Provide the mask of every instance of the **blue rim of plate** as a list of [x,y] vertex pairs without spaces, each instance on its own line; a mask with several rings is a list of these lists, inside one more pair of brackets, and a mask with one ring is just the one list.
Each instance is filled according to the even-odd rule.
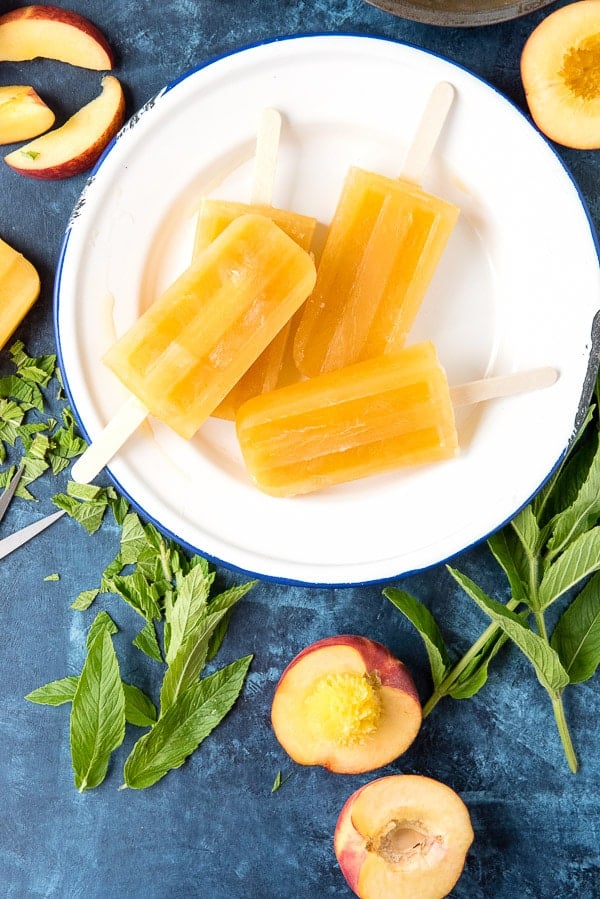
[[[586,201],[575,179],[555,147],[539,130],[518,105],[495,86],[466,67],[446,56],[405,41],[359,32],[316,32],[278,36],[246,44],[234,50],[215,55],[204,62],[187,70],[164,86],[127,120],[120,131],[107,146],[92,169],[73,209],[60,246],[53,291],[53,324],[58,361],[67,398],[83,437],[89,442],[89,435],[81,419],[70,388],[62,353],[59,323],[59,298],[62,272],[73,222],[98,171],[117,143],[120,133],[134,127],[141,116],[153,107],[159,98],[193,75],[215,63],[255,48],[288,41],[309,40],[319,38],[357,38],[403,46],[440,60],[464,72],[490,90],[511,107],[539,136],[554,156],[572,185],[588,224],[598,260],[600,265],[600,239]],[[107,466],[105,472],[112,483],[138,513],[167,537],[191,553],[198,554],[214,564],[262,581],[282,585],[321,588],[348,588],[389,583],[436,568],[482,544],[493,534],[501,530],[524,508],[552,477],[564,460],[586,416],[594,389],[600,358],[600,308],[590,324],[590,352],[587,369],[569,441],[547,474],[524,502],[494,528],[465,546],[459,551],[425,566],[384,577],[354,581],[328,581],[318,582],[276,576],[238,566],[229,561],[205,552],[202,548],[192,545],[164,526],[135,500]]]

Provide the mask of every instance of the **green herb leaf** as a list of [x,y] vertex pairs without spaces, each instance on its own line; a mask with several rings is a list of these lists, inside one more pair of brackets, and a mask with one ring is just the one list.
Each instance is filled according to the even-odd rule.
[[533,665],[537,676],[543,687],[552,695],[558,694],[569,682],[569,678],[561,663],[558,655],[543,638],[536,634],[521,620],[517,614],[509,610],[502,604],[489,597],[468,577],[454,569],[450,569],[452,574],[467,593],[492,620],[496,622],[507,635],[519,648]]
[[58,706],[73,700],[79,680],[79,676],[68,676],[61,679],[53,681],[34,690],[25,696],[25,699],[38,704],[54,706]]
[[102,629],[106,629],[111,636],[118,632],[118,628],[110,616],[106,611],[102,610],[96,616],[89,629],[86,642],[86,648],[89,649],[98,632]]
[[87,610],[92,604],[100,592],[98,589],[89,589],[91,590],[82,591],[70,606],[71,609],[83,611]]
[[72,703],[70,722],[70,738],[72,762],[76,787],[81,792],[98,786],[105,779],[111,754],[123,741],[125,730],[125,699],[118,664],[111,637],[106,627],[102,627],[97,633],[89,649]]
[[179,576],[177,580],[177,599],[175,603],[170,605],[165,614],[170,627],[170,634],[166,658],[168,665],[172,662],[183,644],[196,629],[207,612],[207,601],[212,580],[207,578],[204,571],[199,565],[190,570],[188,574]]
[[507,635],[502,632],[497,632],[490,637],[485,646],[462,671],[448,690],[446,694],[455,699],[466,699],[472,697],[484,686],[488,678],[489,665],[493,659],[508,639]]
[[403,613],[416,628],[423,640],[429,661],[434,687],[438,687],[450,667],[450,661],[444,641],[436,621],[427,607],[407,593],[395,588],[386,588],[383,592],[396,608]]
[[600,575],[596,574],[567,608],[559,619],[551,637],[551,645],[556,650],[569,677],[571,683],[579,683],[592,677],[600,663]]
[[577,584],[586,577],[600,568],[600,554],[597,549],[600,544],[600,525],[576,538],[565,550],[546,570],[542,578],[539,589],[539,600],[541,609],[546,609],[558,598]]
[[512,527],[508,525],[489,538],[487,542],[494,556],[506,574],[509,582],[514,599],[520,602],[526,601],[528,594],[528,585],[531,560],[525,550],[521,541]]
[[276,775],[273,785],[271,789],[271,793],[277,792],[286,781],[289,780],[292,774],[288,774],[287,776],[283,777],[281,770],[279,770]]
[[150,583],[138,568],[131,575],[116,575],[110,579],[105,578],[104,584],[105,588],[119,595],[140,615],[148,621],[154,619],[160,619],[162,615],[158,602],[159,594],[156,584]]
[[163,662],[163,658],[159,643],[157,638],[156,629],[153,621],[147,621],[143,628],[132,641],[134,646],[139,649],[151,658],[159,662]]
[[125,715],[127,723],[141,727],[148,727],[153,725],[157,719],[157,711],[155,706],[150,697],[137,686],[123,682],[123,686],[125,702]]
[[527,556],[532,557],[536,555],[540,547],[540,530],[532,509],[531,505],[527,505],[518,513],[510,523],[512,528],[517,535]]
[[222,720],[234,705],[241,691],[252,657],[247,656],[197,682],[179,698],[157,722],[148,733],[141,737],[134,746],[125,764],[124,770],[125,786],[135,789],[144,789],[155,783],[172,770],[181,766],[200,744]]
[[551,557],[558,555],[579,536],[586,532],[596,524],[600,513],[600,492],[597,487],[600,482],[600,447],[596,438],[595,452],[587,469],[586,475],[572,503],[554,518],[552,534],[546,546]]
[[161,716],[176,702],[178,698],[194,685],[205,666],[207,660],[208,644],[209,639],[214,629],[226,613],[226,609],[215,613],[207,614],[201,621],[196,629],[180,647],[164,676],[160,696]]
[[[143,727],[151,726],[157,720],[157,713],[156,708],[149,697],[137,686],[123,682],[123,687],[125,702],[125,718],[127,723]],[[79,681],[79,676],[67,676],[67,677],[51,682],[33,691],[24,698],[38,704],[53,706],[58,706],[73,701]]]
[[61,576],[57,573],[52,573],[52,574],[45,576],[44,579],[45,582],[55,581],[59,581]]

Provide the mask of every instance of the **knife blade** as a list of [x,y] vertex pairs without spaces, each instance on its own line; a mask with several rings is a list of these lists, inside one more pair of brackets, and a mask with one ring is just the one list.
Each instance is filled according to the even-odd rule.
[[1,521],[12,499],[17,488],[24,470],[24,464],[21,464],[14,475],[0,498],[0,521]]
[[0,541],[0,560],[7,555],[23,545],[61,518],[66,513],[63,509],[49,515],[30,524],[8,536]]

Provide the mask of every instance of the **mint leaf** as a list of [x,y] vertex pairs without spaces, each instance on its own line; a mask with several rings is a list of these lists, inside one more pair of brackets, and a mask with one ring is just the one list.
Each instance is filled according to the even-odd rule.
[[597,487],[600,482],[600,448],[596,438],[596,450],[587,469],[586,475],[572,503],[561,511],[555,518],[552,533],[547,545],[550,555],[554,556],[561,552],[579,536],[587,531],[595,525],[600,515],[600,492]]
[[70,608],[75,610],[84,611],[90,607],[100,592],[98,589],[89,589],[91,590],[82,591],[76,598],[71,605]]
[[291,773],[284,777],[280,769],[277,773],[271,789],[271,793],[277,792],[286,781],[289,780],[292,775]]
[[207,604],[212,579],[206,577],[205,572],[200,566],[196,566],[185,575],[180,575],[177,579],[177,598],[175,603],[170,605],[165,613],[170,627],[169,634],[169,642],[165,660],[170,664],[177,654],[181,646],[198,626],[202,618],[206,616]]
[[508,579],[514,599],[520,602],[526,602],[528,595],[528,589],[530,566],[531,561],[515,531],[509,525],[488,539],[488,545],[492,553],[504,571]]
[[398,610],[402,612],[415,627],[423,640],[429,661],[434,687],[438,687],[442,681],[450,666],[450,661],[444,641],[438,626],[432,614],[426,606],[405,592],[394,588],[386,588],[382,592]]
[[118,628],[110,616],[106,611],[100,611],[96,616],[89,629],[86,642],[86,648],[89,649],[99,630],[106,629],[111,636],[118,632]]
[[489,665],[492,660],[508,639],[507,635],[501,632],[495,632],[490,638],[484,647],[463,670],[446,693],[454,699],[466,699],[475,695],[487,682]]
[[569,678],[562,665],[558,655],[543,638],[536,634],[523,622],[519,616],[488,596],[472,581],[465,575],[451,568],[452,575],[477,604],[507,635],[519,648],[533,665],[539,681],[549,694],[556,695],[569,683]]
[[149,583],[141,571],[137,568],[131,575],[116,575],[111,578],[104,578],[104,588],[119,595],[140,615],[147,620],[160,619],[162,615],[159,605],[159,593],[155,584]]
[[75,694],[79,678],[78,676],[67,676],[67,677],[51,682],[34,690],[25,696],[25,699],[38,704],[57,706],[72,701]]
[[566,609],[558,621],[551,637],[551,645],[556,650],[569,677],[571,683],[579,683],[592,677],[600,663],[600,575],[595,575]]
[[248,656],[238,660],[197,682],[179,698],[157,722],[148,733],[141,737],[134,746],[124,766],[125,786],[135,789],[144,789],[154,784],[172,770],[180,767],[232,708],[241,691],[252,657]]
[[143,628],[132,641],[134,646],[142,651],[149,657],[159,662],[163,662],[163,658],[159,643],[157,638],[156,629],[153,621],[147,621]]
[[152,726],[157,719],[157,711],[151,699],[137,686],[123,682],[123,686],[125,702],[125,715],[127,723],[141,727],[147,727]]
[[[127,723],[141,727],[151,726],[156,721],[157,715],[156,709],[150,698],[137,686],[123,682],[123,687],[125,702],[125,718]],[[53,706],[57,706],[73,701],[79,681],[79,676],[67,676],[67,677],[51,682],[27,694],[25,699],[38,704]]]
[[586,577],[600,568],[600,554],[598,550],[600,543],[600,526],[597,526],[576,538],[564,551],[545,571],[539,587],[539,601],[542,609],[546,609],[558,598]]
[[160,696],[161,716],[165,713],[167,709],[175,703],[178,697],[186,692],[198,679],[207,661],[208,641],[214,629],[226,613],[226,609],[218,612],[206,615],[196,629],[180,647],[175,657],[169,666],[164,676]]
[[99,630],[89,649],[72,703],[70,722],[70,735],[71,753],[75,784],[80,792],[96,787],[103,781],[106,775],[111,754],[123,742],[125,730],[125,699],[117,659],[109,632],[104,626]]

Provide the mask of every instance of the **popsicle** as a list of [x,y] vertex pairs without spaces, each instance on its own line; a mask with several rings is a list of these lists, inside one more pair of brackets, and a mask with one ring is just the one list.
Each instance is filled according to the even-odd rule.
[[[276,109],[268,107],[262,112],[257,135],[253,181],[250,196],[250,203],[245,203],[204,197],[199,210],[194,241],[194,257],[211,243],[231,221],[243,214],[258,213],[271,219],[306,251],[310,249],[316,225],[316,218],[272,206],[272,200],[282,117]],[[246,399],[275,388],[279,381],[282,371],[292,367],[292,320],[281,330],[212,413],[216,417],[234,420],[237,409]]]
[[93,478],[150,412],[186,439],[190,439],[245,371],[306,298],[314,285],[316,274],[313,259],[268,218],[255,214],[248,214],[235,219],[112,346],[104,356],[104,362],[133,395],[72,468],[74,480],[87,481]]
[[9,244],[0,239],[0,348],[3,347],[38,298],[40,291],[40,280],[37,270],[31,262]]
[[328,232],[319,266],[315,289],[304,307],[294,340],[294,357],[299,370],[309,377],[400,348],[403,344],[416,316],[459,214],[459,207],[422,190],[419,184],[453,100],[454,87],[443,81],[433,90],[414,140],[407,154],[400,178],[390,178],[353,166],[348,173]]
[[432,341],[423,341],[404,348],[293,384],[249,400],[238,411],[236,429],[245,465],[254,484],[266,493],[280,498],[303,494],[403,467],[421,465],[450,459],[458,453],[459,445],[454,412],[455,407],[517,392],[548,386],[558,378],[555,368],[545,368],[477,381],[451,388]]

